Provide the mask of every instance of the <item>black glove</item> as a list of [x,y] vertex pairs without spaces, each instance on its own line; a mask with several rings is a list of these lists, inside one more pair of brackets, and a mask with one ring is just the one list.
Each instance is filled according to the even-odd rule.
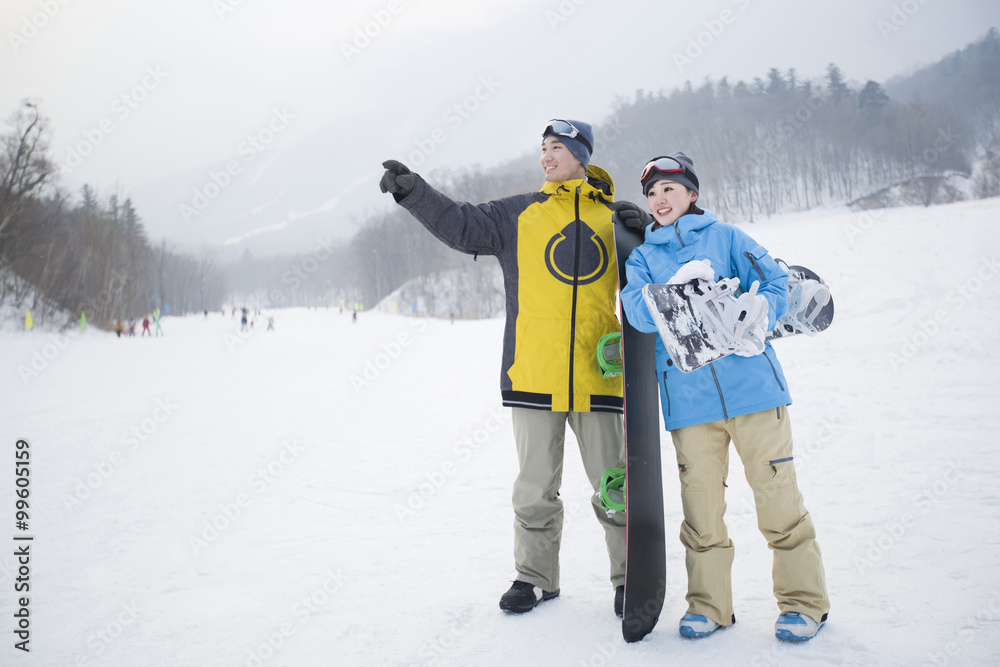
[[651,215],[639,208],[637,205],[627,201],[618,201],[613,203],[614,210],[620,222],[625,226],[642,232],[647,226],[653,223]]
[[383,193],[391,193],[399,198],[403,198],[412,191],[415,183],[414,174],[402,163],[395,160],[387,160],[381,164],[386,170],[380,182],[380,188]]

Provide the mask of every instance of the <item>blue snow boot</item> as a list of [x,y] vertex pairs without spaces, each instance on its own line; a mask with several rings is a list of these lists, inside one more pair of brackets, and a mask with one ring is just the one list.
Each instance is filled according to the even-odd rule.
[[778,639],[793,642],[801,642],[811,640],[825,624],[825,617],[818,623],[811,618],[797,612],[791,612],[780,615],[775,625],[775,634]]
[[719,624],[712,620],[702,615],[693,614],[689,612],[684,615],[679,624],[679,631],[682,636],[688,638],[700,638],[709,636],[719,629]]

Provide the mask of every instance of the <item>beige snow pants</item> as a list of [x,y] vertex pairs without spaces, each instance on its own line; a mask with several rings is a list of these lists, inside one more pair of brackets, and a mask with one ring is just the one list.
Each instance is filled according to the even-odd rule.
[[813,524],[797,485],[793,462],[791,429],[786,406],[728,419],[683,428],[671,431],[678,463],[684,519],[681,526],[680,539],[685,548],[688,579],[688,612],[705,616],[726,627],[733,622],[731,571],[734,554],[734,543],[729,539],[725,522],[725,482],[728,475],[730,439],[743,463],[746,478],[754,494],[758,526],[773,553],[772,581],[780,613],[798,612],[818,621],[823,620],[829,609],[824,570]]

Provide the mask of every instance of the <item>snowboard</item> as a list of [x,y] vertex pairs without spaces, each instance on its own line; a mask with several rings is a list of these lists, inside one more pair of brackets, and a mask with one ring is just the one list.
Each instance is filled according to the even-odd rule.
[[789,275],[788,298],[788,312],[777,323],[775,329],[768,334],[767,341],[799,334],[814,335],[827,329],[832,324],[834,315],[834,303],[828,287],[816,273],[806,267],[797,265],[788,265],[780,259],[775,259]]
[[[625,488],[627,549],[622,632],[626,642],[639,641],[653,629],[660,615],[666,591],[666,568],[664,518],[660,446],[659,393],[655,371],[655,333],[643,333],[633,328],[620,306],[622,367],[624,390],[624,422],[626,459]],[[632,250],[643,242],[643,232],[623,226],[615,214],[613,227],[619,276],[619,292],[626,284],[625,264]]]
[[[667,285],[651,284],[644,286],[643,295],[661,338],[675,365],[681,372],[690,372],[733,353],[732,341],[719,333],[717,303],[736,294],[740,284],[736,278],[727,278],[716,282],[697,280],[682,284]],[[768,341],[800,334],[814,335],[825,330],[833,323],[834,303],[829,289],[818,275],[809,269],[798,265],[789,266],[780,260],[776,260],[789,275],[788,288],[788,310],[766,337]]]

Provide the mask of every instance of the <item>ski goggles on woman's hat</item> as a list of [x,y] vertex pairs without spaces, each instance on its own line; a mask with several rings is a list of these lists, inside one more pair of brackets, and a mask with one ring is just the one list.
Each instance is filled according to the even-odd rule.
[[543,132],[543,137],[553,135],[573,139],[582,143],[590,153],[593,153],[593,147],[584,134],[575,126],[569,121],[558,119],[551,119]]
[[652,159],[643,168],[640,180],[641,186],[644,194],[648,194],[649,189],[655,181],[667,179],[678,183],[698,193],[699,188],[699,182],[693,168],[693,162],[683,153],[679,152],[671,156],[660,156]]
[[644,166],[640,180],[643,187],[647,180],[654,172],[662,174],[675,174],[685,172],[685,167],[674,158],[667,156],[661,156],[651,160]]

